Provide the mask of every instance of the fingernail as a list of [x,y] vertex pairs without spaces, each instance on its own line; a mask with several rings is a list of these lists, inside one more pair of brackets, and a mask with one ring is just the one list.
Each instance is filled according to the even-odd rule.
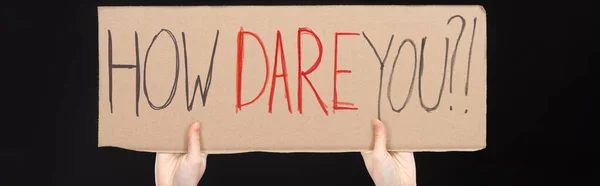
[[199,124],[200,126],[199,122],[194,122],[193,127],[194,132],[199,132],[199,127],[200,129]]

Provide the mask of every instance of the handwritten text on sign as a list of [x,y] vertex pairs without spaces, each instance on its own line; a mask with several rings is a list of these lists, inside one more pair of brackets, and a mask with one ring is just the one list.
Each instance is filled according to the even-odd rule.
[[[485,142],[485,13],[477,6],[454,7],[432,6],[414,7],[322,6],[318,7],[191,7],[184,8],[166,7],[123,7],[99,9],[100,91],[100,119],[99,144],[148,151],[179,151],[185,149],[185,131],[190,122],[197,120],[203,122],[203,149],[225,152],[263,150],[268,151],[345,151],[370,148],[371,132],[369,121],[376,118],[382,119],[390,129],[390,148],[413,150],[467,150],[480,148]],[[369,11],[375,16],[357,15]]]

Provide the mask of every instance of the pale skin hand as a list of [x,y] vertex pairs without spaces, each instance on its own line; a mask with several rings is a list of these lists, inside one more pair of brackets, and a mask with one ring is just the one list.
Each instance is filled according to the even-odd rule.
[[373,120],[372,122],[374,129],[374,149],[371,151],[361,152],[364,162],[371,177],[377,186],[416,186],[416,167],[413,153],[409,152],[388,152],[386,147],[387,137],[387,131],[383,123],[378,120]]
[[195,123],[189,128],[188,135],[188,149],[187,153],[157,153],[155,167],[155,181],[158,186],[197,186],[204,173],[206,168],[207,154],[203,153],[201,149],[199,130],[199,123]]
[[[388,152],[386,147],[387,137],[387,132],[385,126],[378,120],[373,120],[374,134],[374,149],[371,151],[361,152],[363,158],[368,171],[377,186],[416,186],[416,170],[414,158],[412,153],[404,152]],[[190,128],[188,132],[188,154],[157,153],[156,157],[155,174],[156,184],[160,186],[164,185],[175,186],[197,185],[205,171],[206,165],[207,154],[201,152],[200,147],[199,124],[195,122]]]

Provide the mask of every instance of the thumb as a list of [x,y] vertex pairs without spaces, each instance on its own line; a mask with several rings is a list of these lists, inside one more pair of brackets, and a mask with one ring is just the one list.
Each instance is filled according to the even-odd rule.
[[200,134],[199,135],[200,129],[200,123],[196,122],[190,126],[188,133],[188,157],[198,157],[201,155],[201,151]]
[[387,152],[386,142],[387,140],[387,131],[383,123],[379,120],[376,119],[372,121],[374,130],[374,151],[377,152]]

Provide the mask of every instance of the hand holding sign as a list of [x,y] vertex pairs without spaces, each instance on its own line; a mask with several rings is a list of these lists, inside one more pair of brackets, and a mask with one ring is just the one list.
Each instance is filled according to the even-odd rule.
[[373,142],[371,136],[372,128],[364,124],[375,118],[387,123],[388,149],[398,151],[470,151],[482,149],[486,144],[486,12],[479,6],[236,6],[210,7],[99,7],[99,117],[98,146],[113,146],[140,151],[163,152],[186,152],[185,134],[188,128],[185,124],[200,119],[204,122],[201,137],[203,142],[202,151],[212,153],[229,153],[255,151],[280,152],[345,152],[371,149]]
[[188,148],[187,153],[156,153],[155,172],[155,183],[160,186],[191,185],[197,185],[204,173],[206,168],[207,154],[201,151],[200,130],[200,123],[195,123],[189,128],[187,137],[188,141]]
[[[413,154],[409,152],[388,152],[386,147],[387,139],[387,131],[383,123],[378,120],[373,120],[372,124],[374,128],[374,149],[370,151],[365,151],[361,153],[368,171],[377,186],[383,185],[416,186],[416,167]],[[174,185],[197,185],[204,173],[206,168],[207,155],[200,150],[201,144],[199,133],[199,123],[195,123],[189,128],[188,135],[188,151],[186,154],[176,153],[157,153],[156,157],[155,172],[155,178],[156,184],[160,186],[165,185],[173,186]]]
[[416,166],[413,154],[412,152],[391,152],[387,150],[387,131],[384,124],[378,120],[373,120],[372,122],[374,129],[374,149],[370,151],[361,152],[363,158],[368,171],[377,186],[384,185],[412,186],[416,186]]

